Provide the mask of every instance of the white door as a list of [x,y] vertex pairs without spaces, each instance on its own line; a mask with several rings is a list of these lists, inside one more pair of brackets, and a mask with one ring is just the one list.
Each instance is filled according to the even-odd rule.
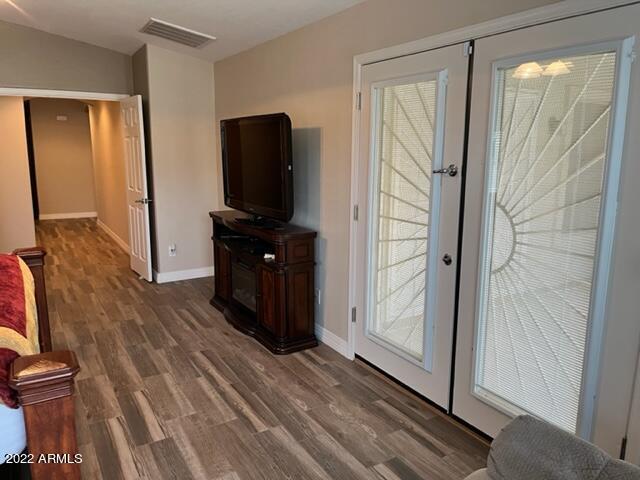
[[[634,37],[640,29],[640,5],[541,25],[479,40],[475,44],[469,147],[453,413],[492,436],[515,415],[528,412],[596,442],[617,456],[626,423],[640,328],[638,320],[640,283],[638,246],[640,193],[636,183],[640,176],[638,134],[631,134],[625,143],[625,122],[628,132],[638,132],[638,68],[632,65]],[[630,78],[635,98],[628,95]]]
[[147,281],[152,281],[152,270],[150,248],[149,204],[151,201],[148,197],[144,132],[144,126],[142,112],[142,100],[139,94],[120,101],[121,107],[127,183],[127,195],[129,230],[130,264],[132,269]]
[[364,66],[362,70],[361,126],[358,180],[359,214],[357,225],[357,272],[355,353],[441,406],[448,408],[455,286],[461,174],[457,173],[462,161],[467,71],[468,61],[462,44]]

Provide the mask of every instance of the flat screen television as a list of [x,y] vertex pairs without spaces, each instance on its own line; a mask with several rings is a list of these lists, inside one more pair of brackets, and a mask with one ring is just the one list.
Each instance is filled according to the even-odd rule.
[[293,179],[291,125],[290,118],[284,113],[272,114],[221,120],[221,136],[223,176],[225,205],[248,213],[257,219],[264,217],[287,222],[293,217]]

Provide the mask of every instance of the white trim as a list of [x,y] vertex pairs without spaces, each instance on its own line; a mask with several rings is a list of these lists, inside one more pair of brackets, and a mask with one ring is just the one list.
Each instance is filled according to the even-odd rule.
[[609,42],[616,46],[617,64],[610,116],[605,168],[603,179],[603,190],[601,194],[600,221],[596,250],[587,338],[580,407],[578,414],[578,435],[588,440],[592,440],[594,424],[596,420],[598,404],[597,396],[601,374],[602,364],[601,359],[604,346],[606,318],[611,294],[610,281],[613,274],[612,261],[617,222],[616,223],[625,137],[628,101],[630,88],[635,35],[621,41]]
[[110,228],[103,222],[99,219],[97,219],[97,224],[107,235],[111,237],[120,248],[129,256],[130,253],[129,245]]
[[39,220],[45,220],[68,219],[89,218],[93,218],[97,217],[97,212],[93,211],[94,212],[81,212],[61,213],[39,214]]
[[350,359],[354,358],[349,356],[348,345],[347,341],[331,332],[320,325],[316,324],[315,329],[315,334],[318,340],[319,341],[324,344],[331,348],[340,354]]
[[97,100],[118,101],[129,97],[129,94],[106,93],[75,91],[43,89],[17,88],[10,87],[0,87],[0,96],[38,97],[49,98],[71,99],[82,100]]
[[[639,0],[565,0],[554,4],[532,9],[436,35],[354,56],[353,61],[352,139],[351,162],[351,193],[350,216],[358,202],[358,187],[360,120],[361,110],[358,109],[357,99],[361,89],[361,74],[364,65],[435,49],[513,30],[548,22],[636,3]],[[355,358],[355,325],[351,321],[351,308],[355,305],[356,293],[357,221],[351,216],[349,235],[349,264],[348,307],[345,317],[348,324],[348,358]]]
[[153,280],[159,284],[178,281],[187,280],[206,277],[210,277],[214,275],[214,269],[213,265],[208,267],[204,267],[185,270],[166,272],[158,272],[153,269]]

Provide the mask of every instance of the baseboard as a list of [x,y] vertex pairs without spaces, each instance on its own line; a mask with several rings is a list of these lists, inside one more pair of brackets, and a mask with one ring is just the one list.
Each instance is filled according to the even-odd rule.
[[210,277],[214,275],[214,266],[204,267],[179,271],[165,272],[161,272],[153,271],[153,277],[154,281],[160,284],[165,283],[186,280],[206,277]]
[[93,218],[97,217],[97,212],[81,212],[63,213],[43,214],[39,214],[39,220],[48,220],[65,219],[88,218]]
[[130,253],[129,245],[111,229],[103,222],[99,218],[97,221],[97,225],[108,235],[115,241],[117,245],[121,248],[128,254]]
[[348,345],[347,341],[341,338],[330,331],[321,326],[316,324],[315,331],[316,336],[318,340],[331,348],[342,355],[348,358]]

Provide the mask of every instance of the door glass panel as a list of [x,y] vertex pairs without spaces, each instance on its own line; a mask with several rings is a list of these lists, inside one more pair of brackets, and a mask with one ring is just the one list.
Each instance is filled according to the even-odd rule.
[[372,283],[369,294],[369,312],[368,333],[374,340],[378,340],[419,362],[424,360],[424,346],[428,242],[429,232],[432,160],[434,153],[434,137],[437,96],[437,79],[426,81],[375,89],[377,104],[377,118],[374,124],[375,144],[371,190],[373,194],[370,240]]
[[530,412],[572,432],[576,431],[590,310],[609,125],[615,77],[616,53],[610,52],[527,62],[498,69],[494,78],[496,97],[485,204],[484,250],[481,255],[480,303],[476,355],[475,393],[511,413]]

